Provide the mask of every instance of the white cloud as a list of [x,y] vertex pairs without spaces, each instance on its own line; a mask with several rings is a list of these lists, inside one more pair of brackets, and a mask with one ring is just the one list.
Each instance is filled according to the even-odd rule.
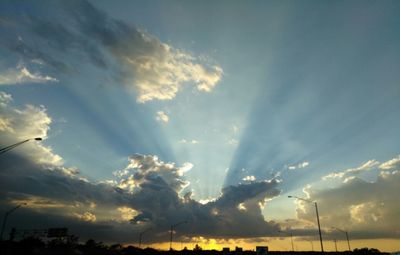
[[179,143],[184,144],[192,144],[194,145],[199,143],[201,142],[195,139],[190,140],[182,139],[179,141]]
[[136,154],[132,156],[131,155],[129,164],[126,168],[122,170],[117,172],[116,174],[120,179],[118,183],[118,187],[125,189],[132,192],[140,188],[144,183],[148,182],[147,175],[156,175],[162,179],[169,187],[173,188],[176,192],[180,192],[184,188],[189,185],[189,182],[183,179],[183,174],[191,169],[194,166],[190,163],[184,163],[182,167],[176,167],[174,163],[167,163],[159,160],[157,156]]
[[308,167],[306,166],[309,166],[309,162],[305,161],[303,162],[296,164],[298,165],[294,165],[288,166],[289,171],[290,170],[301,169]]
[[243,181],[247,181],[251,182],[256,180],[255,176],[251,175],[252,176],[247,176],[242,179]]
[[[209,92],[214,88],[221,79],[223,74],[222,68],[203,58],[197,58],[190,53],[173,47],[172,46],[162,42],[157,38],[145,32],[130,28],[125,32],[128,34],[120,34],[115,31],[107,31],[119,37],[119,40],[105,46],[117,60],[121,63],[124,70],[124,82],[127,87],[135,89],[137,93],[137,101],[143,103],[153,100],[169,100],[173,99],[183,86],[191,84],[195,86],[198,91]],[[97,36],[103,37],[109,35],[98,34],[98,30],[91,31]],[[111,22],[118,27],[119,23],[108,18],[108,22]]]
[[237,145],[239,143],[237,139],[232,138],[228,140],[228,144],[231,145]]
[[[50,130],[51,118],[47,115],[46,108],[43,106],[38,107],[30,105],[26,105],[24,109],[18,109],[11,106],[12,99],[11,95],[5,93],[0,91],[0,144],[2,148],[20,141],[37,137],[41,137],[42,139],[46,139],[48,131]],[[37,163],[51,165],[62,165],[62,158],[58,155],[54,153],[50,147],[44,146],[41,142],[31,141],[13,150],[16,151],[23,152],[28,157]]]
[[55,78],[45,75],[43,75],[39,73],[33,73],[27,69],[28,68],[22,65],[18,65],[15,69],[9,69],[1,73],[0,74],[0,85],[10,85],[28,83],[42,83],[53,82],[57,82],[59,81]]
[[332,172],[334,173],[330,173],[327,175],[322,177],[323,180],[325,180],[337,178],[343,178],[345,174],[345,172]]
[[207,198],[205,199],[200,199],[198,202],[201,204],[205,205],[211,202],[214,202],[218,199],[216,198]]
[[389,170],[400,169],[400,155],[396,157],[379,165],[379,169],[384,170]]
[[156,38],[148,34],[141,33],[141,38],[144,44],[141,49],[137,49],[138,45],[133,45],[124,52],[118,52],[117,57],[123,62],[127,69],[132,71],[132,80],[127,82],[127,86],[133,86],[138,93],[138,101],[142,103],[156,99],[159,100],[172,100],[185,83],[194,83],[199,91],[210,92],[222,78],[223,71],[219,66],[204,64],[200,64],[196,58],[189,53],[176,49],[171,46],[161,42]]
[[366,171],[369,171],[376,168],[379,164],[379,162],[373,159],[374,160],[369,160],[361,165],[355,168],[350,168],[343,171],[337,172],[333,172],[321,178],[324,180],[332,179],[337,178],[343,178],[348,176],[349,175],[356,175]]
[[156,114],[156,120],[160,122],[168,123],[169,121],[169,116],[163,111],[158,111]]

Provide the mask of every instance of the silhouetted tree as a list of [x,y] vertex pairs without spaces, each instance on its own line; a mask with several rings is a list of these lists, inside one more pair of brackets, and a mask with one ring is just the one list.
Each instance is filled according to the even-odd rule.
[[369,248],[371,249],[364,247],[366,248],[361,248],[359,249],[357,248],[352,251],[356,254],[376,254],[381,253],[378,249],[374,248]]
[[17,249],[20,251],[17,253],[24,254],[40,254],[42,249],[46,248],[45,247],[45,243],[40,239],[35,237],[27,237],[20,241],[17,247]]
[[200,251],[203,249],[197,244],[196,244],[194,249],[192,250],[195,251]]

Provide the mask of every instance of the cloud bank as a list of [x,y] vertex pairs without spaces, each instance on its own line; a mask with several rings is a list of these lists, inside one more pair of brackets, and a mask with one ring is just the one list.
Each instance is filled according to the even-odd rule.
[[[0,179],[2,199],[1,203],[2,207],[11,207],[11,204],[28,203],[20,213],[31,222],[25,222],[26,226],[34,226],[38,218],[47,217],[45,226],[58,225],[63,221],[76,234],[85,238],[94,237],[84,233],[89,229],[96,229],[108,226],[110,233],[119,238],[110,239],[106,236],[94,236],[100,240],[109,241],[128,242],[132,233],[138,233],[145,228],[152,227],[157,236],[154,241],[162,242],[168,240],[168,230],[170,225],[183,220],[188,220],[187,224],[178,230],[177,237],[192,237],[200,235],[206,237],[250,237],[274,235],[279,228],[278,224],[264,219],[261,212],[267,200],[271,199],[279,194],[274,181],[255,182],[236,186],[230,186],[222,190],[220,198],[206,204],[202,204],[192,199],[190,191],[184,194],[180,193],[187,184],[183,177],[182,173],[191,167],[188,163],[181,167],[176,167],[172,164],[159,161],[155,156],[136,155],[131,157],[128,167],[121,172],[117,180],[106,182],[92,182],[80,177],[78,173],[64,167],[43,168],[22,159],[18,168],[7,167],[0,175]],[[129,229],[130,235],[124,235]]]
[[[0,6],[0,14],[6,22],[0,23],[0,28],[5,32],[0,41],[3,50],[7,49],[14,54],[14,59],[22,59],[24,64],[34,61],[59,74],[65,73],[71,75],[83,71],[79,67],[84,63],[90,63],[94,66],[106,71],[107,76],[112,80],[107,84],[112,85],[122,84],[125,88],[134,90],[137,95],[137,101],[143,103],[154,100],[172,100],[183,86],[192,85],[197,91],[210,92],[216,86],[223,76],[223,69],[207,57],[197,57],[191,53],[162,42],[154,36],[122,21],[111,18],[85,0],[74,0],[72,1],[46,1],[38,5],[28,1],[18,4],[13,1],[3,1]],[[25,82],[41,82],[58,81],[52,77],[29,72],[27,67],[16,70],[9,70],[0,75],[0,84],[7,85]]]
[[[400,189],[400,163],[399,156],[383,163],[371,159],[359,167],[345,170],[337,173],[334,177],[345,179],[342,184],[334,188],[318,190],[311,187],[306,188],[306,192],[310,200],[317,201],[321,220],[321,224],[328,232],[330,227],[335,227],[349,230],[352,234],[352,238],[389,238],[400,237],[398,216],[400,213],[400,206],[398,202],[398,196]],[[297,217],[301,220],[308,222],[314,225],[315,221],[315,209],[307,203],[302,201],[298,201],[297,213]],[[375,181],[366,181],[355,175],[361,172],[375,170],[379,173]]]

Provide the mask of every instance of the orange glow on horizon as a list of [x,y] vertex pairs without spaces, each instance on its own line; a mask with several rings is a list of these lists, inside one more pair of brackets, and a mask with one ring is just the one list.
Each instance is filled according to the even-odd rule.
[[[290,238],[261,238],[265,240],[261,242],[255,242],[250,239],[215,239],[211,238],[197,237],[197,242],[183,242],[177,241],[173,242],[172,247],[175,250],[181,250],[185,248],[192,250],[195,248],[196,244],[200,246],[203,250],[221,250],[225,247],[229,247],[231,251],[240,246],[244,250],[255,250],[255,246],[268,246],[270,251],[289,251],[292,249],[291,245]],[[400,239],[361,239],[359,240],[350,240],[351,244],[351,249],[368,247],[369,248],[375,248],[383,252],[391,252],[400,250]],[[294,237],[294,245],[295,251],[320,251],[320,244],[319,240],[313,240],[311,245],[311,241],[299,240]],[[162,250],[169,250],[169,242],[162,242],[164,243],[143,244],[143,248],[147,247]],[[324,240],[324,251],[335,251],[335,246],[333,240]],[[346,240],[337,240],[337,247],[338,251],[347,251],[348,248]],[[131,244],[134,246],[137,244]]]

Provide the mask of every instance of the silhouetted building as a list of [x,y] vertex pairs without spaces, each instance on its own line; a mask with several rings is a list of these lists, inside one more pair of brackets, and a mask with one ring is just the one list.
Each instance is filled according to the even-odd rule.
[[242,255],[243,253],[243,248],[241,247],[236,247],[235,249],[235,253],[233,254],[238,255]]
[[230,248],[228,247],[224,247],[222,250],[222,254],[225,255],[229,255],[230,253]]
[[268,253],[268,246],[256,246],[256,254],[259,255],[267,255]]

